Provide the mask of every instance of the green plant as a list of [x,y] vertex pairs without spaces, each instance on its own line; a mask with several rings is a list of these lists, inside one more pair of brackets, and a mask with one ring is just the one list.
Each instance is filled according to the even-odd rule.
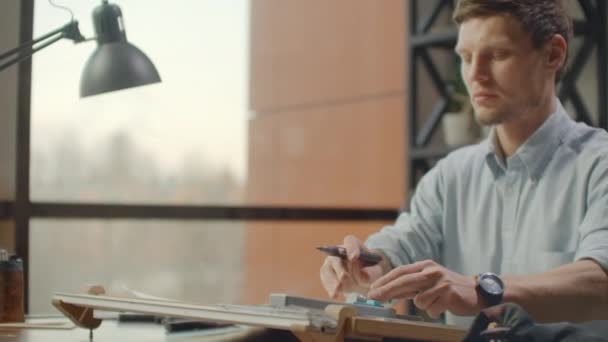
[[448,87],[448,92],[449,96],[447,108],[447,112],[453,113],[468,112],[472,112],[472,107],[468,93],[460,72],[460,59],[456,57],[455,64],[451,78],[447,81]]

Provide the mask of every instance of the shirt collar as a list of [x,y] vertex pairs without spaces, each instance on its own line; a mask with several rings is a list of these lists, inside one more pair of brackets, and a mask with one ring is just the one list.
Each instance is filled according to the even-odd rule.
[[[538,180],[551,158],[553,154],[562,142],[572,121],[563,107],[560,101],[556,98],[556,111],[549,116],[543,123],[528,139],[525,143],[518,148],[514,154],[507,159],[507,165],[519,158],[527,170],[528,174],[532,181]],[[493,127],[486,141],[487,147],[486,161],[493,160],[504,168],[502,152],[497,145],[495,128]],[[496,175],[496,165],[490,166]]]

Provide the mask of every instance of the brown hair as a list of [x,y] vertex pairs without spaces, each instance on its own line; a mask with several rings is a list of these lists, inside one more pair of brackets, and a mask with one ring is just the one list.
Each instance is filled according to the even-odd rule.
[[[510,15],[520,22],[524,30],[530,33],[532,43],[535,48],[539,48],[552,39],[555,34],[561,35],[568,43],[572,36],[572,21],[566,12],[560,0],[459,0],[453,14],[453,20],[459,25],[472,18],[496,15]],[[556,82],[563,76],[565,65],[558,72],[556,76]]]

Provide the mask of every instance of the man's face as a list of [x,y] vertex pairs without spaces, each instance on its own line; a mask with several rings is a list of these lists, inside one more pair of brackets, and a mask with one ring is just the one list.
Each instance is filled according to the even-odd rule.
[[511,16],[490,16],[469,19],[460,25],[458,42],[455,50],[462,60],[461,72],[471,98],[472,104],[479,122],[485,125],[500,124],[530,114],[539,106],[549,84],[553,82],[548,70],[544,65],[545,57],[545,51],[541,48],[537,49],[533,47],[530,35],[523,30],[519,22]]

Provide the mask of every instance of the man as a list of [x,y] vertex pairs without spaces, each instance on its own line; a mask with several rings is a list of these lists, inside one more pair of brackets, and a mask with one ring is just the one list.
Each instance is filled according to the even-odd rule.
[[[455,50],[462,60],[461,71],[479,123],[493,127],[488,139],[480,144],[463,148],[448,155],[423,177],[410,204],[411,212],[402,214],[394,224],[369,237],[365,245],[353,236],[347,236],[343,243],[348,255],[347,262],[335,257],[327,257],[320,271],[323,285],[333,299],[347,292],[366,293],[370,298],[384,301],[392,299],[412,299],[415,305],[434,318],[445,312],[447,323],[467,325],[482,308],[502,302],[517,302],[537,321],[580,321],[608,319],[608,148],[608,133],[571,120],[556,97],[556,84],[565,65],[568,42],[571,35],[571,22],[558,0],[459,0],[453,18],[459,26],[459,37]],[[384,256],[379,265],[365,267],[357,258],[362,251],[371,251]],[[475,275],[493,272],[480,278]]]

